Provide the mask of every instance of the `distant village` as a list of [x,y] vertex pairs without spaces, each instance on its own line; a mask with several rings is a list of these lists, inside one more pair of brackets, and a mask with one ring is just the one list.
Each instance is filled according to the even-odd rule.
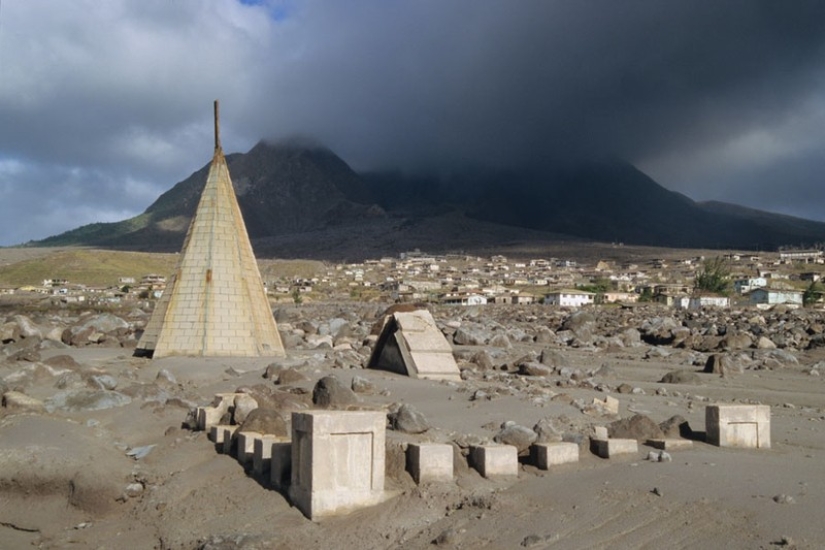
[[[650,302],[683,309],[754,306],[761,309],[783,304],[792,307],[823,304],[818,283],[825,269],[825,258],[821,250],[791,250],[757,255],[728,253],[718,258],[724,261],[729,290],[724,293],[711,293],[697,288],[696,277],[706,266],[706,257],[658,258],[637,263],[602,260],[590,265],[560,258],[510,259],[502,255],[487,257],[454,254],[434,255],[416,250],[364,262],[326,265],[326,271],[307,278],[264,278],[269,297],[276,302],[300,303],[339,301],[423,302],[459,306],[481,306],[489,304],[541,304],[571,308],[587,306]],[[55,304],[81,304],[89,306],[121,305],[160,298],[166,286],[165,275],[145,274],[139,277],[124,275],[108,286],[88,286],[79,281],[53,278],[18,287],[0,287],[0,294],[47,294]]]

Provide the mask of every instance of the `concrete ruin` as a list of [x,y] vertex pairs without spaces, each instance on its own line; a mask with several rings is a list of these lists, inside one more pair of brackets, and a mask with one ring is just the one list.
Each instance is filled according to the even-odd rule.
[[531,461],[538,469],[547,470],[552,466],[577,462],[579,461],[579,448],[576,443],[568,442],[552,442],[548,443],[535,443],[530,447],[531,455]]
[[384,412],[362,411],[323,411],[318,410],[292,414],[292,438],[290,499],[307,517],[314,520],[327,516],[344,514],[360,508],[376,504],[384,500],[386,417]]
[[281,356],[285,354],[232,184],[227,164],[220,143],[218,128],[218,105],[215,101],[215,151],[199,204],[188,229],[178,263],[135,350],[135,356],[159,358],[169,356],[219,356],[246,357]]
[[224,415],[228,413],[231,407],[234,407],[236,398],[245,394],[233,393],[219,393],[214,396],[212,405],[204,407],[198,407],[196,410],[196,415],[198,430],[205,431],[209,431],[214,426],[219,424]]
[[637,439],[614,439],[591,439],[591,451],[600,457],[608,459],[623,454],[636,454],[639,452]]
[[518,476],[519,465],[517,447],[510,445],[483,445],[472,447],[470,455],[471,464],[484,478],[513,477]]
[[460,372],[454,358],[451,346],[439,329],[429,311],[422,309],[411,311],[397,311],[384,316],[377,341],[368,363],[368,368],[386,370],[416,378],[460,381]]
[[415,481],[419,484],[427,483],[453,481],[453,447],[448,444],[426,443],[410,444],[407,451],[407,468]]
[[770,433],[770,407],[766,405],[740,405],[711,405],[706,407],[706,439],[708,443],[721,447],[730,447],[767,449],[771,448]]

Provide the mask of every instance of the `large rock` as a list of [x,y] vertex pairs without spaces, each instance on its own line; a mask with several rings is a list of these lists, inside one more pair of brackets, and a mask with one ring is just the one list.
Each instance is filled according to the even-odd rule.
[[742,350],[750,348],[754,342],[749,335],[742,333],[737,334],[731,334],[726,336],[722,342],[722,346],[730,350]]
[[718,374],[722,376],[739,373],[743,372],[744,369],[740,362],[730,355],[724,354],[712,354],[707,360],[703,372],[708,373]]
[[6,344],[17,341],[22,338],[22,337],[18,324],[10,321],[0,325],[0,344]]
[[666,438],[692,438],[693,434],[688,422],[685,418],[680,415],[674,415],[674,416],[659,424],[659,426]]
[[756,342],[756,348],[761,350],[770,349],[776,349],[776,345],[773,341],[768,338],[764,336],[759,336]]
[[625,347],[636,347],[642,345],[641,338],[641,333],[636,329],[631,327],[624,330],[618,335],[621,341]]
[[404,403],[400,406],[397,411],[388,415],[391,428],[394,430],[406,433],[415,434],[426,432],[431,427],[426,417],[412,405]]
[[235,396],[234,402],[233,419],[235,424],[243,424],[250,413],[259,407],[259,405],[256,399],[250,395],[245,393],[240,394]]
[[91,328],[98,332],[104,333],[111,333],[121,329],[129,329],[131,325],[126,321],[110,313],[102,313],[85,320],[78,328],[82,330],[84,329]]
[[538,438],[538,434],[532,429],[514,423],[506,422],[502,428],[494,437],[494,441],[502,444],[515,446],[518,450],[518,454],[524,454],[528,452],[530,447]]
[[662,439],[664,436],[661,427],[648,417],[640,414],[637,414],[632,417],[618,420],[608,425],[608,434],[610,438],[625,439],[635,439],[643,442],[649,439]]
[[642,324],[641,329],[642,340],[647,343],[653,345],[668,345],[672,344],[675,338],[672,331],[681,325],[675,319],[668,317],[656,317],[647,320]]
[[289,431],[286,423],[283,417],[277,410],[261,408],[259,407],[249,412],[240,427],[238,431],[260,433],[266,435],[273,435],[285,438],[289,438]]
[[310,379],[297,369],[292,367],[281,370],[277,376],[275,383],[279,385],[288,385],[299,384],[307,381]]
[[569,330],[576,333],[584,329],[591,329],[595,324],[595,318],[593,314],[585,310],[579,310],[568,315],[564,320],[561,326],[562,330]]
[[343,384],[338,378],[333,375],[329,375],[320,379],[316,384],[313,390],[312,397],[313,404],[320,407],[329,408],[346,408],[347,406],[356,404],[360,402],[358,396],[348,387]]
[[553,368],[534,361],[527,361],[519,364],[519,374],[527,376],[551,376],[554,372]]
[[100,390],[68,390],[57,393],[45,402],[46,409],[50,412],[58,409],[68,412],[76,412],[102,410],[123,406],[131,403],[131,398],[127,395],[116,391]]
[[570,365],[569,361],[565,355],[558,351],[549,349],[546,349],[541,352],[540,361],[543,364],[558,370],[565,367],[569,367]]
[[697,374],[691,371],[681,369],[666,373],[659,382],[661,383],[676,384],[691,384],[696,385],[701,384],[701,379]]
[[458,345],[484,345],[491,339],[491,332],[478,327],[463,325],[457,329],[453,337],[453,342]]
[[21,392],[13,391],[8,391],[2,394],[2,406],[10,411],[17,412],[25,412],[38,413],[45,412],[45,408],[43,402],[27,395]]
[[41,330],[27,317],[23,315],[14,315],[11,320],[18,326],[20,334],[24,338],[42,338],[43,336]]
[[507,335],[503,334],[497,334],[491,338],[489,342],[490,346],[499,348],[508,349],[512,348],[512,344],[510,340]]

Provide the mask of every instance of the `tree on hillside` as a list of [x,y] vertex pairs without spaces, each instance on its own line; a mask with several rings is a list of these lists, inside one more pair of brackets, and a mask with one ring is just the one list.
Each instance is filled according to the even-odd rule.
[[705,292],[723,295],[728,295],[730,287],[730,268],[727,262],[721,257],[716,257],[705,260],[696,276],[694,286],[694,290],[700,292]]
[[808,288],[804,291],[803,296],[803,304],[807,306],[811,305],[817,302],[822,298],[823,294],[823,288],[816,281],[812,281]]

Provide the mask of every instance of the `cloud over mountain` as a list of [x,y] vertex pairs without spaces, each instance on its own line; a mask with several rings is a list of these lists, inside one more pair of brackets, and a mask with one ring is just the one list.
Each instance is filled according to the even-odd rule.
[[280,138],[296,134],[313,136],[358,168],[450,169],[471,164],[510,166],[573,156],[622,158],[637,165],[665,185],[697,199],[721,199],[824,219],[821,152],[825,139],[825,4],[817,1],[777,2],[749,0],[714,2],[627,1],[623,2],[529,0],[513,3],[463,0],[406,2],[234,1],[111,0],[104,5],[90,0],[68,3],[8,0],[0,9],[0,245],[41,237],[85,222],[114,220],[142,211],[155,197],[208,160],[211,146],[211,100],[221,98],[226,150],[247,150],[261,138]]

